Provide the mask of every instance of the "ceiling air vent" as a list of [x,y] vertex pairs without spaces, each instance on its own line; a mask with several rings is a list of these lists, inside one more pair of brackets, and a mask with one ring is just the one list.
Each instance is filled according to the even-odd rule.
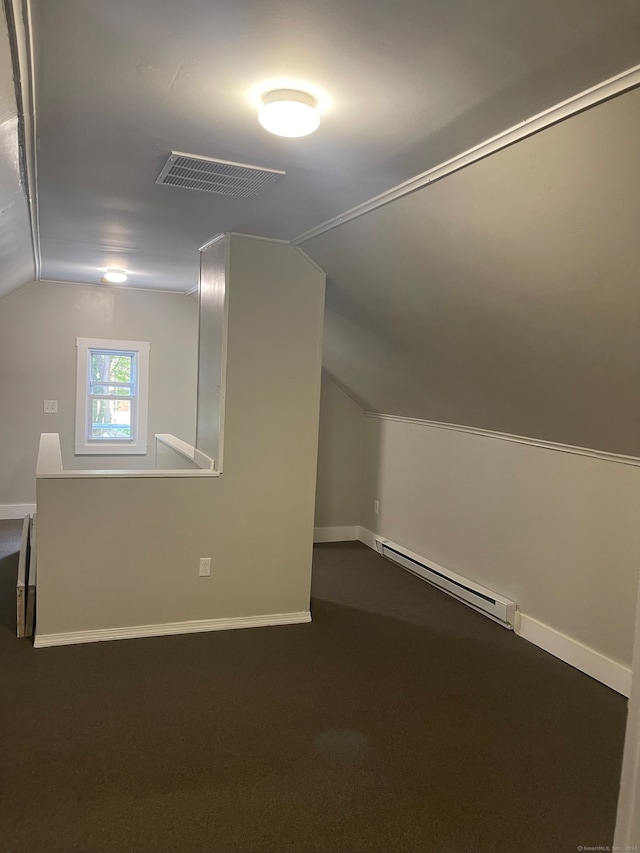
[[276,181],[287,173],[281,171],[204,157],[200,157],[173,151],[155,183],[244,198],[255,196],[263,187]]

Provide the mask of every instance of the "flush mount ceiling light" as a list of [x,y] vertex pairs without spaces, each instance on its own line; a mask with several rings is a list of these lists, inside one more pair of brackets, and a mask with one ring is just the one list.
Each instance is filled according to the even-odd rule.
[[102,277],[102,281],[106,283],[122,283],[126,281],[128,276],[124,271],[120,270],[111,269],[107,269]]
[[313,96],[301,91],[289,89],[280,89],[266,93],[262,98],[262,105],[258,116],[260,124],[268,131],[274,134],[287,137],[300,137],[310,134],[318,128],[320,119],[317,108],[319,103]]

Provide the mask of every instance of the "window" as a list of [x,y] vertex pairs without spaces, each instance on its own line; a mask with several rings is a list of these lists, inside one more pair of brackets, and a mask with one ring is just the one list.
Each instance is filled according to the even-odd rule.
[[115,454],[147,454],[147,412],[149,343],[143,342],[77,338],[76,411],[75,453],[96,455]]

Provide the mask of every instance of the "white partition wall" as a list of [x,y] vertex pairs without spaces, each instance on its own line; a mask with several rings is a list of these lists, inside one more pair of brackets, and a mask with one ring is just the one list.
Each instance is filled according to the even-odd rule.
[[[225,238],[228,259],[225,442],[224,473],[207,477],[85,476],[81,479],[48,477],[38,480],[38,529],[39,571],[36,645],[42,645],[309,620],[309,610],[325,275],[293,246],[233,234]],[[199,577],[199,560],[211,556],[211,577]]]
[[197,447],[215,460],[221,471],[222,430],[224,419],[224,392],[226,349],[226,297],[227,263],[230,241],[222,236],[203,248],[200,254],[198,386],[197,413]]

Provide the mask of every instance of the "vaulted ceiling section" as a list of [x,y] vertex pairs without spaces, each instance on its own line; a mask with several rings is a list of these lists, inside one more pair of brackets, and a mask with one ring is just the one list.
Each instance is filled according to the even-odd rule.
[[[187,0],[179,4],[156,0],[29,0],[35,63],[39,239],[42,279],[98,283],[106,266],[128,270],[130,286],[187,292],[198,283],[198,247],[217,233],[231,230],[288,241],[535,115],[640,63],[640,4],[635,0],[539,0],[535,2],[453,0]],[[365,409],[462,424],[640,456],[639,355],[634,338],[640,311],[639,171],[640,91],[631,89],[402,198],[303,242],[302,247],[329,273],[324,366]],[[247,200],[155,184],[171,150],[285,171],[286,176]],[[301,140],[268,135],[256,121],[257,92],[284,84],[310,85],[322,99],[320,130]]]
[[[230,230],[289,240],[329,218],[640,61],[640,5],[634,0],[540,0],[532,4],[506,0],[354,0],[186,0],[180,4],[163,0],[31,0],[35,48],[42,278],[92,282],[104,266],[127,267],[132,286],[187,290],[197,283],[197,247],[218,233]],[[155,181],[171,150],[287,171],[285,178],[252,199],[238,199],[155,185]],[[319,131],[300,140],[269,135],[257,122],[255,88],[286,79],[314,84],[327,98]]]
[[542,132],[437,183],[302,244],[329,275],[324,358],[325,367],[365,409],[466,425],[640,456],[640,348],[637,341],[640,316],[640,160],[637,149],[640,130],[640,90],[636,89]]

